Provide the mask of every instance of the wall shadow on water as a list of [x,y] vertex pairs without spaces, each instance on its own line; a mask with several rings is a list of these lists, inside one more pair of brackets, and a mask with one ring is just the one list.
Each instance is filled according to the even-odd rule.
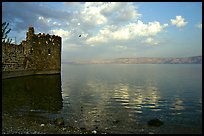
[[62,100],[61,81],[61,77],[60,73],[55,75],[39,75],[20,77],[6,79],[2,79],[2,112],[10,112],[10,113],[14,112],[25,111],[25,112],[30,111],[36,111],[55,112],[60,111],[62,108]]

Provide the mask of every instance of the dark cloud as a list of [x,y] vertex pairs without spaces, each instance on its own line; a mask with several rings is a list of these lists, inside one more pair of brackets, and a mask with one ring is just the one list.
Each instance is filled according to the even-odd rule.
[[50,25],[39,23],[38,18],[39,16],[43,16],[44,18],[48,18],[58,20],[60,20],[60,22],[65,21],[69,19],[70,13],[63,11],[59,9],[56,9],[48,7],[36,2],[11,2],[6,2],[2,3],[2,20],[10,23],[13,24],[14,28],[15,31],[19,32],[28,28],[28,26],[32,25],[41,29],[44,31],[48,31],[50,29],[49,26]]

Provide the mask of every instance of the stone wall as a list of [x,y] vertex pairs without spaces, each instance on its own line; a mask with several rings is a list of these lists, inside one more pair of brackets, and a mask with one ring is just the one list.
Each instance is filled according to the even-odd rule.
[[34,28],[30,27],[27,33],[26,41],[22,41],[21,44],[17,45],[11,44],[6,44],[2,45],[2,70],[3,78],[21,76],[25,75],[42,74],[47,74],[60,73],[61,71],[61,37],[53,35],[46,34],[34,34]]
[[23,47],[21,46],[19,46],[11,44],[3,44],[2,47],[2,69],[3,73],[5,71],[15,71],[24,70],[23,64],[24,58],[23,51]]

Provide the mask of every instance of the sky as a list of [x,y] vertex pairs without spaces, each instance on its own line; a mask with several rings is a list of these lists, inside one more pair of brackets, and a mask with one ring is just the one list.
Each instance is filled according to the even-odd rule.
[[9,22],[9,27],[12,29],[8,36],[12,38],[16,37],[17,44],[26,39],[26,33],[29,26],[33,26],[36,34],[41,33],[47,33],[60,36],[62,37],[62,61],[105,59],[135,57],[185,57],[202,55],[202,2],[2,2],[2,22]]

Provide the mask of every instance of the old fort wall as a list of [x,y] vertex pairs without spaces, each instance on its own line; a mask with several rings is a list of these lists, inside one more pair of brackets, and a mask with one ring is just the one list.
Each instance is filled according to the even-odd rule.
[[29,27],[27,34],[26,40],[21,42],[19,45],[9,44],[3,44],[2,47],[2,77],[5,78],[20,76],[38,74],[53,74],[60,73],[61,71],[61,37],[53,35],[45,34],[34,34],[34,29],[33,27]]

